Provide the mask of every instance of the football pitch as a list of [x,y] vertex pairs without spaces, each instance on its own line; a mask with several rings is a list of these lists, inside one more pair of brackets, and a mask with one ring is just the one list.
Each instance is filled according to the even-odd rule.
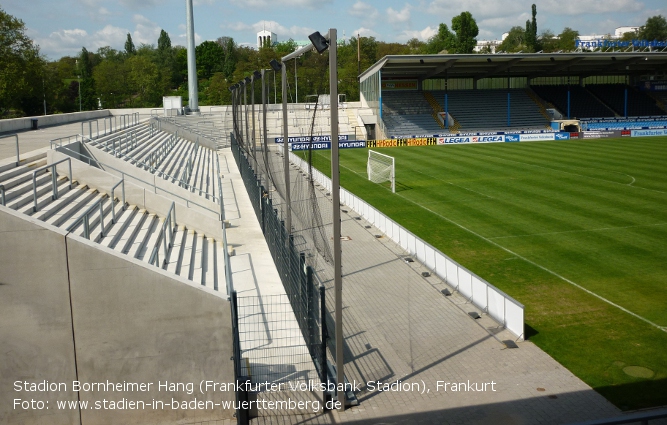
[[[525,305],[526,337],[615,404],[624,410],[667,405],[667,138],[628,138],[620,139],[519,143],[501,143],[373,149],[396,158],[396,193],[392,193],[389,185],[368,182],[366,172],[367,149],[340,150],[341,185],[377,208],[426,241]],[[329,151],[315,151],[313,164],[330,176]]]

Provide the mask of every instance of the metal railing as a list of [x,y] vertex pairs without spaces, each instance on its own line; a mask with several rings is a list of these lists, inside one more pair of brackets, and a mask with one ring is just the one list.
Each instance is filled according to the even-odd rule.
[[[155,265],[159,267],[162,267],[166,261],[169,251],[173,245],[175,234],[174,226],[176,225],[176,217],[175,202],[172,203],[158,236],[158,240],[153,250],[149,260],[149,265]],[[164,253],[162,263],[160,262],[159,253],[160,242],[162,242]],[[167,230],[169,233],[169,242],[167,242]]]
[[37,189],[36,176],[38,172],[50,169],[52,174],[52,193],[53,191],[52,200],[58,200],[57,177],[57,165],[64,162],[68,162],[69,168],[69,188],[72,189],[72,171],[71,158],[66,158],[61,160],[45,166],[39,168],[33,171],[32,175],[33,187],[33,199],[34,203],[33,208],[33,212],[38,212]]
[[[102,149],[106,152],[111,151],[116,156],[120,154],[126,154],[131,151],[135,149],[138,145],[138,137],[135,130],[121,134],[111,139],[105,139],[103,143],[104,148]],[[116,149],[116,142],[118,142],[118,149]],[[108,146],[111,142],[111,147]],[[126,149],[123,152],[123,147]]]
[[5,189],[4,185],[0,185],[0,205],[5,206],[6,206],[6,196]]
[[81,134],[85,136],[84,125],[84,124],[88,124],[89,134],[89,138],[93,140],[93,137],[92,124],[95,123],[97,136],[95,138],[99,137],[99,124],[97,119],[93,120],[85,121],[81,122]]
[[18,166],[20,162],[19,155],[19,138],[18,134],[8,134],[10,135],[0,136],[0,139],[11,138],[15,138],[16,152],[16,165]]
[[[163,188],[159,187],[153,183],[144,180],[137,177],[132,176],[133,179],[146,185],[153,188],[153,192],[157,194],[159,190],[170,196],[183,200],[188,208],[192,205],[196,206],[205,210],[219,215],[219,211],[211,209],[196,202],[190,200],[180,195]],[[124,179],[125,172],[108,164],[102,162],[94,158],[92,158],[84,154],[76,152],[64,146],[61,149],[77,155],[87,160],[89,165],[91,165],[91,161],[108,169],[113,170],[121,174]]]
[[115,199],[114,190],[120,185],[122,185],[122,200],[121,198],[122,206],[122,210],[125,210],[126,206],[125,195],[124,175],[120,181],[113,186],[111,190],[112,213],[112,223],[116,224],[116,214],[114,206],[113,208],[113,203]]
[[[222,224],[223,228],[223,256],[225,276],[225,280],[228,297],[231,295],[234,290],[233,283],[231,276],[231,264],[229,252],[229,247],[226,233],[227,225],[223,220]],[[216,286],[215,290],[219,289]]]
[[[99,208],[101,232],[99,236],[104,237],[105,230],[103,205],[105,198],[99,199],[96,203],[92,205],[82,214],[67,228],[67,232],[72,232],[82,221],[84,228],[84,237],[90,240],[90,215],[95,209]],[[113,199],[111,205],[113,210]]]

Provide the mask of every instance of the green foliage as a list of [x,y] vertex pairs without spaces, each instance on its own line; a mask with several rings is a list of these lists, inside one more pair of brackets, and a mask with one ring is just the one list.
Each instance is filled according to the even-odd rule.
[[539,41],[537,35],[537,28],[536,15],[537,13],[535,4],[532,4],[531,10],[532,14],[532,20],[526,21],[525,40],[526,48],[528,52],[535,52],[539,50]]
[[43,112],[42,105],[44,93],[42,79],[45,74],[46,61],[39,55],[39,49],[25,33],[26,29],[23,22],[0,9],[0,116],[5,115],[11,109],[18,110],[18,115],[22,112],[32,114]]
[[562,50],[563,52],[574,51],[576,45],[576,41],[579,36],[579,32],[568,27],[565,27],[559,36],[558,46],[558,50]]
[[127,56],[131,56],[135,54],[136,52],[135,46],[132,40],[131,34],[129,33],[128,33],[124,48],[125,49],[125,53]]
[[79,57],[78,70],[80,73],[80,88],[81,106],[83,110],[92,110],[97,108],[97,98],[95,86],[95,81],[93,75],[93,66],[90,54],[84,46]]
[[224,62],[224,50],[219,44],[213,41],[205,41],[194,48],[196,51],[196,64],[198,77],[206,79],[210,78],[214,73],[222,71],[222,66]]
[[451,32],[446,24],[440,22],[439,26],[438,33],[429,39],[425,46],[424,53],[428,54],[449,53],[453,53],[456,45],[456,36]]
[[667,20],[661,15],[656,15],[658,16],[649,17],[644,25],[640,28],[639,33],[639,39],[666,41],[667,39]]
[[476,43],[476,38],[479,32],[478,27],[475,20],[472,16],[470,12],[465,11],[452,19],[452,29],[456,34],[455,49],[455,53],[461,53],[468,54],[473,53]]
[[519,26],[516,26],[511,28],[507,36],[499,46],[498,45],[497,51],[503,51],[508,53],[521,51],[526,49],[526,34],[525,29]]

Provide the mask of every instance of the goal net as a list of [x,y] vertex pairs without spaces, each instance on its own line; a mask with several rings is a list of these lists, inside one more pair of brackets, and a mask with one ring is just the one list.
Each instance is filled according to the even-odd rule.
[[395,158],[372,150],[368,151],[367,171],[369,180],[375,183],[381,183],[387,181],[391,182],[391,189],[394,194],[395,192]]

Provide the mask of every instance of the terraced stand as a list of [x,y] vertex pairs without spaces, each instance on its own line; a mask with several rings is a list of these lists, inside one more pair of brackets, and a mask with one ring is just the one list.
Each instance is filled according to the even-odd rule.
[[226,291],[224,266],[223,243],[177,222],[173,206],[167,217],[124,202],[124,189],[118,183],[110,195],[61,175],[54,174],[54,164],[47,165],[47,154],[43,153],[28,159],[18,166],[14,163],[0,167],[0,188],[2,205],[84,237],[121,253],[146,262],[212,289]]

